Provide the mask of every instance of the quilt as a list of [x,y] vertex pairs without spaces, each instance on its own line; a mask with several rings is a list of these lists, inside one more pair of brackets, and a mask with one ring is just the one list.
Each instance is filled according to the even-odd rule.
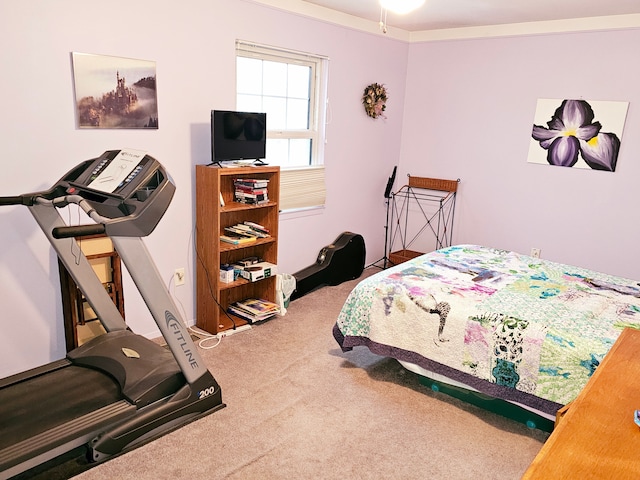
[[510,251],[474,245],[457,245],[426,254],[378,273],[361,281],[348,297],[333,328],[334,337],[344,351],[363,345],[375,353],[409,362],[463,383],[487,395],[518,403],[551,415],[575,398],[625,327],[640,328],[640,286],[636,281],[523,255]]

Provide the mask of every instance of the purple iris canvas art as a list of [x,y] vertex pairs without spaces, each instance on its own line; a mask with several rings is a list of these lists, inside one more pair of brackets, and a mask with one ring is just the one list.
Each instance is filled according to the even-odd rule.
[[613,172],[616,168],[626,114],[629,102],[615,102],[576,100],[538,99],[528,158],[528,162],[568,167],[582,168]]

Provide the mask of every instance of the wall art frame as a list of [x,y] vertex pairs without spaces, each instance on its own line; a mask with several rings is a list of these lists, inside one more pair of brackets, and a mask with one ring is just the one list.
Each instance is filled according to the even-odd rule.
[[156,65],[154,61],[143,60],[112,56],[72,52],[72,57],[77,127],[82,128],[105,129],[137,129],[141,128],[158,129],[158,107],[156,81]]
[[614,172],[617,164],[629,102],[609,101],[595,101],[579,99],[538,99],[534,119],[527,162],[534,163]]

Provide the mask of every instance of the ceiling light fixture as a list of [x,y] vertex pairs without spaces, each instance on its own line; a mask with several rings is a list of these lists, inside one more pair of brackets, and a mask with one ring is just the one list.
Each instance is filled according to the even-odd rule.
[[424,4],[426,0],[380,0],[380,4],[383,9],[387,10],[400,15],[406,14],[418,8]]
[[426,0],[379,0],[381,8],[379,27],[382,32],[386,34],[387,32],[387,11],[402,15],[410,12],[418,8],[424,4]]

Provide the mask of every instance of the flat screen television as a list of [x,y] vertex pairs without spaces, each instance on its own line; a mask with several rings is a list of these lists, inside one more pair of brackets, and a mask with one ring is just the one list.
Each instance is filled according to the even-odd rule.
[[266,157],[266,113],[259,113],[217,110],[211,110],[211,119],[212,161],[216,163],[237,160],[253,160],[260,161]]

